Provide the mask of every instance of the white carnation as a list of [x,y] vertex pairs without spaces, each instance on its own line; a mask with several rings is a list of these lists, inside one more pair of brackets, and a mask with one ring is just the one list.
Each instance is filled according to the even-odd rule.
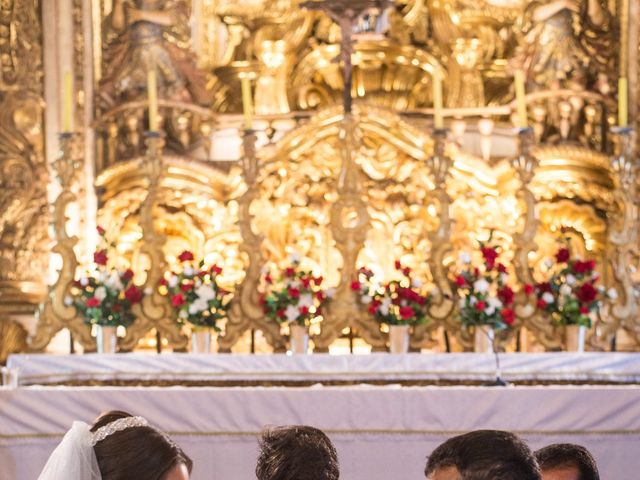
[[607,290],[607,297],[612,300],[614,300],[618,298],[618,293],[616,289],[612,287]]
[[195,271],[193,267],[189,265],[185,265],[187,266],[184,266],[183,271],[184,275],[188,277],[192,277],[194,275]]
[[550,304],[554,302],[554,297],[550,292],[546,292],[542,295],[542,299],[545,303]]
[[202,301],[207,302],[214,299],[216,295],[215,291],[211,285],[201,285],[194,290],[194,291],[197,296],[199,300],[204,300]]
[[566,277],[566,283],[571,286],[575,284],[576,282],[576,277],[571,274],[568,274]]
[[83,287],[88,285],[89,284],[89,280],[88,278],[83,276],[83,277],[80,278],[80,283]]
[[313,297],[311,293],[306,293],[299,296],[298,305],[300,307],[305,307],[309,308],[313,306],[314,304]]
[[562,295],[567,296],[571,295],[572,291],[572,288],[567,284],[563,284],[560,288],[559,290]]
[[106,298],[107,294],[105,287],[100,286],[102,287],[99,287],[95,290],[94,297],[98,299],[101,302]]
[[173,275],[169,278],[168,282],[168,286],[172,288],[176,287],[178,284],[179,280],[178,276],[174,275]]
[[389,310],[392,302],[390,298],[385,296],[378,308],[381,314],[383,315],[387,315],[389,314]]
[[284,313],[286,318],[289,323],[293,322],[298,318],[299,314],[299,310],[296,306],[290,305],[288,305]]
[[488,290],[490,285],[489,284],[484,278],[480,278],[474,282],[473,287],[474,290],[479,293],[486,293]]
[[363,295],[361,298],[361,302],[366,305],[370,304],[372,301],[372,297],[368,295]]

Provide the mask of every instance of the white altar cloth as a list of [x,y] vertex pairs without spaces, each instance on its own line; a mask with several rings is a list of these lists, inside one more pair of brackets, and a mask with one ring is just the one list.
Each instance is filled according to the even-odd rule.
[[504,429],[520,433],[534,449],[553,442],[572,442],[585,445],[592,451],[599,463],[603,480],[636,480],[640,470],[640,386],[440,387],[402,387],[389,385],[293,388],[235,387],[231,388],[193,387],[26,387],[13,390],[0,389],[0,480],[34,480],[55,446],[74,419],[90,421],[102,410],[119,409],[145,415],[150,421],[171,434],[195,461],[194,480],[249,480],[253,478],[257,451],[256,435],[264,425],[306,423],[324,429],[337,445],[343,480],[420,480],[427,455],[443,440],[460,432],[482,428]]
[[[20,384],[27,385],[93,380],[102,381],[180,381],[278,381],[301,382],[344,381],[472,381],[485,382],[495,378],[495,361],[493,355],[468,353],[391,355],[386,353],[366,355],[243,355],[143,354],[132,353],[107,355],[90,354],[80,355],[11,355],[7,366],[20,369]],[[627,383],[640,382],[640,353],[571,353],[559,352],[555,353],[512,353],[500,355],[503,378],[512,381],[540,381],[544,382],[565,381]]]

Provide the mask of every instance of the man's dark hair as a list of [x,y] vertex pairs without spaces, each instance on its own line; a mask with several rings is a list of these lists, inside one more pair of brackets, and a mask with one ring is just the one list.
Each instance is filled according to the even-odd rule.
[[[138,426],[115,432],[94,445],[94,449],[101,474],[103,480],[156,480],[164,477],[171,469],[180,464],[184,464],[191,473],[193,464],[191,459],[185,454],[179,446],[172,441],[163,433],[149,426]],[[91,428],[92,433],[116,420],[132,416],[128,413],[114,410],[101,415],[95,422]]]
[[258,480],[339,480],[339,467],[336,449],[326,434],[314,427],[300,425],[298,426],[286,426],[267,429],[263,432],[260,442],[260,451],[256,468],[256,475]]
[[547,471],[555,468],[570,467],[576,467],[580,473],[579,480],[599,480],[599,474],[595,460],[588,450],[582,446],[574,444],[552,444],[541,449],[535,452],[541,471]]
[[537,463],[533,454],[526,444],[517,436],[509,432],[492,430],[478,430],[454,437],[446,441],[435,449],[429,457],[424,473],[427,477],[437,470],[449,467],[456,467],[463,480],[540,480],[541,476]]

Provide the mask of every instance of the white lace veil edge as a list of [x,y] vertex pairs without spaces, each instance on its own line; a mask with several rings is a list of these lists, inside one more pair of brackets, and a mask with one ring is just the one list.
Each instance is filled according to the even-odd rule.
[[92,435],[90,431],[90,427],[85,423],[76,421],[65,435],[63,439],[50,456],[38,480],[101,480],[101,475],[94,450],[92,444]]

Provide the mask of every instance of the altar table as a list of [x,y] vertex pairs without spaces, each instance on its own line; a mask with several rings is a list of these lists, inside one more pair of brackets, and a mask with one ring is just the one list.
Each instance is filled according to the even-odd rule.
[[251,480],[254,476],[258,433],[264,425],[309,424],[325,430],[337,446],[343,480],[422,480],[426,456],[446,438],[464,431],[483,428],[506,429],[522,435],[534,449],[553,442],[572,442],[584,445],[592,451],[599,463],[603,480],[636,480],[640,471],[640,387],[633,385],[586,386],[452,387],[412,387],[393,385],[318,386],[311,387],[97,387],[33,386],[14,389],[0,388],[0,480],[35,480],[49,455],[74,420],[92,421],[101,410],[118,409],[146,416],[151,422],[172,435],[195,461],[193,480]]
[[[386,383],[399,382],[407,384],[444,383],[481,383],[495,379],[496,369],[494,356],[490,354],[456,353],[452,354],[420,354],[394,355],[379,353],[368,355],[242,355],[142,354],[133,353],[108,355],[91,354],[79,355],[11,355],[7,366],[20,370],[20,381],[22,385],[71,383],[96,385],[185,384],[215,385],[252,384],[309,385],[317,382],[339,384],[366,382]],[[513,382],[544,383],[640,383],[640,353],[571,353],[559,352],[555,353],[516,353],[500,354],[502,377]]]

